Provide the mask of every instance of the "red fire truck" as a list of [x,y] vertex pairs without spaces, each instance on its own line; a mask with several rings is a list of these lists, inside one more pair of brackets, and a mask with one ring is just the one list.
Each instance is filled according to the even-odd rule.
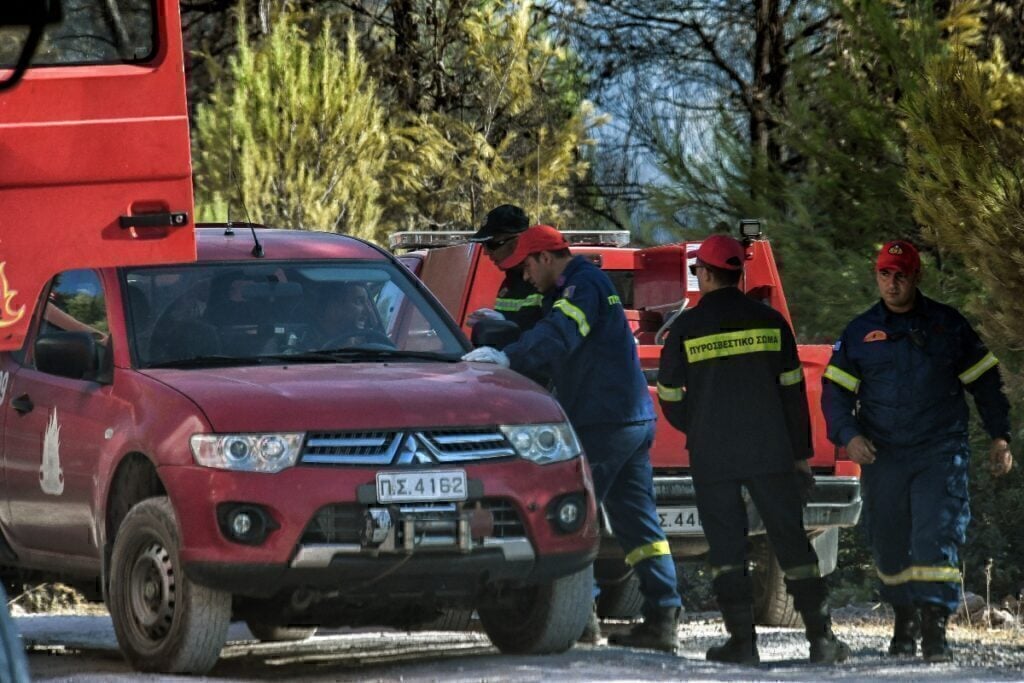
[[191,166],[180,19],[177,0],[63,0],[5,0],[0,13],[0,205],[0,350],[13,350],[22,346],[40,290],[57,272],[73,268],[195,260]]
[[[643,248],[629,247],[630,233],[622,231],[565,232],[576,254],[584,254],[603,269],[616,286],[636,339],[639,355],[656,406],[656,375],[665,331],[676,313],[696,304],[701,299],[695,278],[689,274],[687,252],[699,244],[690,242]],[[855,524],[860,514],[859,468],[827,440],[824,419],[820,409],[820,379],[831,353],[828,345],[801,345],[799,349],[808,388],[814,455],[810,462],[817,483],[812,498],[805,509],[805,526],[820,557],[823,575],[835,570],[839,528]],[[465,330],[466,317],[477,308],[492,307],[503,276],[478,245],[465,241],[470,232],[404,232],[391,236],[391,249],[404,252],[399,258],[422,279]],[[652,453],[658,511],[675,557],[680,560],[699,558],[708,550],[697,513],[684,436],[675,430],[659,414],[659,426]],[[785,590],[782,572],[768,544],[760,518],[751,503],[749,510],[757,620],[766,625],[792,625],[800,618]],[[789,319],[789,311],[770,243],[764,238],[756,221],[742,222],[747,253],[743,289],[750,296],[772,306]],[[603,585],[598,612],[605,617],[634,616],[642,602],[637,582],[622,561],[622,554],[607,528],[595,572]]]

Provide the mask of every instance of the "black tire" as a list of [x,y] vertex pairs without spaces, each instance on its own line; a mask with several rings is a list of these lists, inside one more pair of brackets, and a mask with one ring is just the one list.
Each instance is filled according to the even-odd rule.
[[180,542],[175,514],[167,497],[146,499],[134,506],[125,517],[114,541],[110,567],[109,608],[118,642],[125,657],[136,670],[149,672],[203,674],[213,667],[225,642],[231,615],[231,594],[194,584],[182,570],[179,555]]
[[501,605],[480,605],[477,610],[482,626],[494,645],[504,654],[547,654],[563,652],[571,648],[582,634],[592,612],[593,578],[592,565],[584,569],[549,583],[520,589],[511,601],[506,600]]
[[640,589],[639,581],[635,573],[630,572],[627,577],[617,582],[601,585],[601,592],[597,601],[597,613],[600,618],[609,619],[632,619],[641,615],[644,599]]
[[785,583],[785,576],[767,539],[759,538],[754,541],[751,556],[753,567],[752,575],[754,600],[754,613],[755,623],[759,625],[783,627],[799,627],[803,625],[801,617],[795,608],[792,596],[787,593]]
[[317,626],[285,626],[266,623],[252,619],[247,619],[246,624],[253,637],[262,642],[294,642],[306,640],[316,634]]

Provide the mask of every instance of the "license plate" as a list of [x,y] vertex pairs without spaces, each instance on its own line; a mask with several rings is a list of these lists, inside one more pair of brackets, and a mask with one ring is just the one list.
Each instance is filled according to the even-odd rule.
[[702,531],[702,528],[697,508],[695,507],[658,507],[657,510],[660,524],[663,530],[668,533],[675,532],[681,532]]
[[466,475],[463,470],[448,470],[446,471],[428,471],[389,473],[378,472],[376,476],[377,499],[379,503],[408,502],[457,501],[466,500],[468,491]]

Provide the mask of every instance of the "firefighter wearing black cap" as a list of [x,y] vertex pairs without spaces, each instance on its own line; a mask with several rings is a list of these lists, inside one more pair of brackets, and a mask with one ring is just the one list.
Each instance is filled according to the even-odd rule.
[[[502,318],[513,321],[524,331],[533,327],[542,316],[542,296],[523,276],[522,267],[504,269],[505,277],[500,286],[493,309],[479,309],[471,313],[467,320],[470,325],[483,318]],[[484,223],[478,231],[470,237],[470,241],[481,243],[486,254],[500,269],[502,261],[508,258],[514,250],[518,236],[529,227],[528,217],[523,209],[515,205],[503,204],[491,210],[487,215]]]
[[639,362],[636,345],[614,286],[601,269],[582,256],[573,257],[563,236],[553,227],[536,224],[522,234],[512,255],[501,264],[507,268],[522,264],[526,278],[545,295],[545,316],[530,330],[502,351],[483,346],[464,355],[465,360],[497,363],[523,373],[539,373],[551,376],[558,398],[580,440],[593,473],[595,495],[606,510],[613,531],[637,575],[644,598],[644,620],[627,633],[612,634],[608,641],[613,644],[672,652],[678,648],[677,629],[681,606],[673,558],[656,513],[649,449],[654,437],[654,410]]
[[801,482],[812,476],[806,461],[811,455],[809,417],[802,371],[793,334],[786,320],[775,310],[744,295],[738,287],[746,252],[738,240],[715,234],[702,242],[691,270],[699,284],[702,300],[673,323],[661,356],[658,383],[659,400],[666,418],[674,427],[686,433],[698,510],[708,544],[714,590],[730,639],[707,650],[708,660],[745,664],[759,664],[753,615],[753,592],[746,556],[748,519],[741,489],[745,487],[763,520],[768,537],[786,577],[786,585],[805,623],[811,662],[832,663],[848,658],[849,648],[832,635],[825,580],[820,576],[818,559],[807,538],[802,519]]
[[873,552],[883,599],[893,606],[896,620],[888,654],[914,656],[919,636],[925,661],[944,662],[952,658],[945,635],[947,615],[959,605],[960,583],[958,545],[964,542],[968,523],[969,411],[964,390],[972,393],[985,429],[991,438],[990,465],[994,477],[1008,473],[1014,464],[1010,447],[1009,404],[1003,392],[997,361],[959,311],[920,294],[921,262],[917,249],[907,240],[895,240],[882,245],[874,269],[881,300],[851,322],[836,343],[823,380],[823,405],[830,440],[846,449],[851,460],[860,464],[864,506],[861,521]]

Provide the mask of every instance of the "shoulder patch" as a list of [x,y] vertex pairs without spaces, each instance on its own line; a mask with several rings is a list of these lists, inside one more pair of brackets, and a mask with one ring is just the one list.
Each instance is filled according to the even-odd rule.
[[863,339],[864,342],[871,342],[884,341],[888,339],[888,336],[886,332],[882,330],[875,330],[868,333]]
[[508,293],[508,289],[507,287],[503,287],[499,289],[497,296],[499,297],[503,297]]
[[838,340],[833,344],[832,349],[834,351],[839,351],[841,348],[842,343],[841,340]]
[[562,290],[562,296],[565,298],[571,298],[574,293],[575,289],[575,285],[569,285]]

